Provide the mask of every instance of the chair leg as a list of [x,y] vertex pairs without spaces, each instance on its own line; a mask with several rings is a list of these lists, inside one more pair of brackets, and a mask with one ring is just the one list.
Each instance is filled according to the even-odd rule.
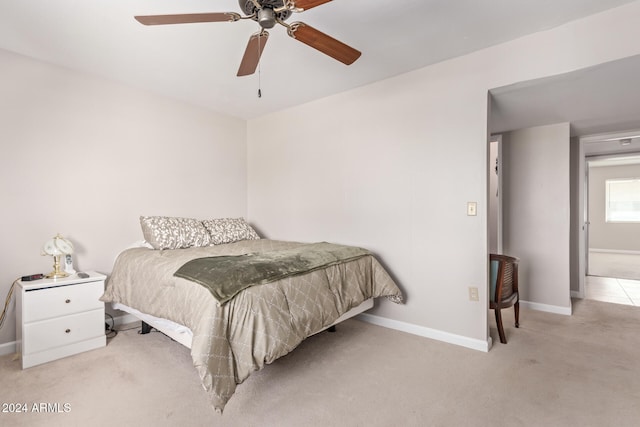
[[496,307],[495,312],[496,322],[498,330],[501,343],[506,344],[507,342],[504,332],[501,314],[501,310],[497,308]]
[[515,327],[518,328],[519,328],[519,301],[516,301],[515,305],[514,303],[515,321]]

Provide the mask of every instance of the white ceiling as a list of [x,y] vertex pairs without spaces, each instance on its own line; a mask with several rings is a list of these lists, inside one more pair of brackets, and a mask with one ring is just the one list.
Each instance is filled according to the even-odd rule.
[[[640,55],[639,55],[564,74],[523,82],[508,86],[491,90],[492,100],[490,126],[492,133],[501,133],[507,131],[548,124],[570,122],[572,136],[582,136],[627,131],[635,131],[636,136],[640,127],[640,85],[637,80],[640,75]],[[619,144],[619,141],[607,141],[611,144]],[[634,144],[639,141],[635,137]],[[612,138],[605,136],[601,139]]]
[[52,63],[100,76],[241,118],[252,118],[390,77],[525,35],[554,27],[575,19],[627,3],[632,0],[370,0],[364,1],[336,0],[292,17],[288,21],[303,21],[363,52],[362,57],[351,66],[346,66],[288,37],[284,28],[278,26],[270,31],[271,36],[262,57],[260,79],[263,97],[257,98],[258,75],[238,78],[236,73],[249,36],[258,30],[258,24],[250,20],[228,23],[189,24],[145,27],[134,20],[133,15],[239,11],[238,0],[55,0],[1,0],[0,5],[0,48]]

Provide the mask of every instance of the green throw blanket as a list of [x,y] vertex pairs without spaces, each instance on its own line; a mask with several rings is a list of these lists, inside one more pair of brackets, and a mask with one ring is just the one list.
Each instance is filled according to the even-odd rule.
[[241,291],[251,286],[264,284],[296,275],[302,274],[333,265],[357,259],[372,254],[365,249],[322,242],[305,245],[291,249],[234,256],[221,256],[198,258],[187,262],[175,272],[174,276],[190,280],[205,286],[218,301],[221,306]]

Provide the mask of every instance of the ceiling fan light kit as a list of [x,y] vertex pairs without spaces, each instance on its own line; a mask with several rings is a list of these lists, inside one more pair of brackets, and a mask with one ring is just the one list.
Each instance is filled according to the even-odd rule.
[[257,11],[257,20],[261,27],[265,29],[269,29],[274,27],[276,23],[276,18],[275,13],[272,9],[264,8]]
[[161,25],[191,23],[224,22],[234,22],[244,19],[250,19],[255,21],[261,26],[261,31],[251,36],[246,48],[238,71],[237,76],[244,76],[254,74],[269,35],[266,29],[270,29],[279,24],[287,28],[287,34],[291,37],[346,65],[350,65],[361,56],[361,52],[302,22],[295,22],[289,25],[284,22],[294,13],[299,13],[332,1],[333,0],[239,0],[240,8],[245,16],[232,12],[184,14],[135,16],[136,20],[144,25]]

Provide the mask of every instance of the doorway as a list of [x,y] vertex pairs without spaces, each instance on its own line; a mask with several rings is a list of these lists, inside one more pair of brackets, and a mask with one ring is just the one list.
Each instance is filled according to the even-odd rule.
[[640,132],[603,135],[581,138],[580,143],[584,169],[583,195],[584,219],[582,227],[581,257],[583,268],[581,296],[585,298],[614,303],[640,306]]

